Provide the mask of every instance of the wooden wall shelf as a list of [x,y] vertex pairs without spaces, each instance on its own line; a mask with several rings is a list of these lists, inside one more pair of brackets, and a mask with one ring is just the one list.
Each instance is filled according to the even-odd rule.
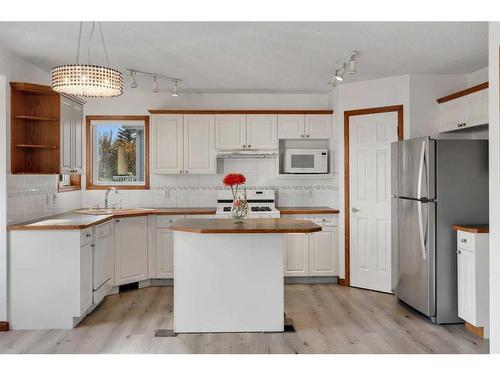
[[60,153],[59,149],[60,139],[60,95],[47,86],[22,82],[11,82],[11,172],[26,174],[58,174],[60,170]]

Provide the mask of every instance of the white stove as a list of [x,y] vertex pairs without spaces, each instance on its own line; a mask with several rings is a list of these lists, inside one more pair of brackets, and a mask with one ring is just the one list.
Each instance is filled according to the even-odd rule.
[[[248,218],[280,218],[280,213],[275,206],[275,190],[247,190],[247,200],[249,208]],[[217,198],[216,217],[223,218],[227,218],[231,217],[231,213],[233,198],[231,190],[222,190],[218,192]]]

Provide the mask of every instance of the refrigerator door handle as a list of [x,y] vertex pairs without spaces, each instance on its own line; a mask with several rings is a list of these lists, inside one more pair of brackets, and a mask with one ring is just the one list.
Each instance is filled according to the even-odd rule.
[[426,249],[427,225],[427,221],[426,219],[426,224],[425,231],[423,226],[422,209],[422,202],[419,201],[417,204],[418,220],[418,224],[419,234],[420,244],[422,255],[422,259],[426,261]]
[[419,166],[417,186],[417,199],[421,199],[422,197],[422,183],[424,168],[425,158],[426,146],[426,142],[422,141],[421,153],[420,154]]

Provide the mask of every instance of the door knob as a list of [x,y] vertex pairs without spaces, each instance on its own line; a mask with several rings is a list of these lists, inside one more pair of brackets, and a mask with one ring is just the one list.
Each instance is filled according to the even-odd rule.
[[360,211],[360,210],[354,207],[352,207],[351,210],[353,213],[356,213]]

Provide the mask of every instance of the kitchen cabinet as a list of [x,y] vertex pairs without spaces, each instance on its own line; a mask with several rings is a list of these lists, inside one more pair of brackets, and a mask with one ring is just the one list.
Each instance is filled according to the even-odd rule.
[[302,115],[278,115],[278,139],[327,139],[331,138],[332,130],[332,119],[331,115],[315,114],[310,114]]
[[476,126],[488,124],[488,89],[484,89],[467,95],[451,100],[439,104],[440,114],[440,131],[445,132],[475,127]]
[[148,279],[148,226],[147,216],[139,216],[125,218],[115,219],[114,237],[115,241],[115,285],[121,285]]
[[215,147],[215,123],[213,115],[185,115],[169,114],[167,115],[156,115],[152,116],[151,170],[153,174],[214,174],[216,170]]
[[458,301],[458,316],[475,327],[483,327],[484,337],[488,337],[489,321],[489,256],[488,233],[471,233],[463,231],[457,231],[457,279]]
[[101,302],[104,297],[110,292],[112,287],[114,284],[114,226],[112,220],[95,226],[93,254],[93,304],[97,304]]
[[240,115],[230,114],[226,115],[222,114],[215,117],[216,127],[216,149],[221,150],[274,150],[278,148],[277,123],[277,115],[271,114],[256,114]]
[[156,230],[156,278],[162,279],[165,278],[174,278],[174,264],[173,260],[174,248],[174,239],[173,232],[168,229],[163,228]]
[[93,282],[93,270],[92,272],[93,262],[92,258],[94,243],[88,243],[80,247],[80,292],[79,294],[80,298],[79,313],[78,317],[84,315],[87,310],[91,307],[92,303],[93,290],[92,286]]
[[[284,264],[285,262],[285,276],[291,277],[316,276],[338,276],[338,253],[337,246],[338,242],[337,223],[337,217],[323,217],[297,216],[293,218],[300,219],[312,220],[317,224],[322,226],[322,231],[308,234],[289,234],[285,235]],[[286,218],[292,218],[288,214]]]
[[215,134],[214,115],[184,115],[184,173],[197,174],[215,174],[216,170],[215,141]]
[[83,170],[83,105],[65,96],[61,96],[60,111],[61,134],[60,149],[61,156],[60,158],[61,162],[60,173],[65,174],[74,173],[81,174]]

